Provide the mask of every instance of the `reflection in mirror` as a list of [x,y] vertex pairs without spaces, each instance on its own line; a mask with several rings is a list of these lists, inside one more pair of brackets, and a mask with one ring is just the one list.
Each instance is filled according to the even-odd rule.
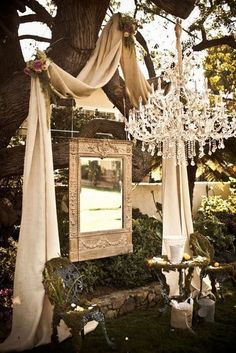
[[80,173],[81,177],[80,200],[80,232],[86,232],[119,229],[123,229],[123,219],[122,214],[123,198],[122,181],[123,175],[122,158],[102,158],[104,159],[93,157],[80,157]]

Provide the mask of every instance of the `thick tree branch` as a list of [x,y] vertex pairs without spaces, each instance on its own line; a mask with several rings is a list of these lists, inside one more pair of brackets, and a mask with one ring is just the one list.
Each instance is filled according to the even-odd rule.
[[110,101],[113,103],[124,116],[127,116],[129,111],[132,107],[131,103],[128,96],[126,92],[124,80],[120,77],[119,72],[118,70],[117,70],[110,81],[102,88]]
[[25,34],[26,35],[22,35],[18,37],[19,40],[30,39],[43,42],[49,42],[50,44],[51,39],[49,38],[38,36],[37,35]]
[[34,22],[42,22],[46,24],[50,29],[51,24],[50,26],[49,24],[44,22],[41,17],[36,14],[30,14],[28,15],[20,16],[20,22],[21,24],[25,23]]
[[43,6],[35,0],[28,0],[24,2],[29,8],[37,14],[37,16],[40,20],[42,22],[46,24],[50,27],[51,27],[53,22],[53,18]]
[[201,31],[202,37],[202,41],[206,41],[207,40],[205,28],[202,26]]
[[198,44],[192,47],[194,51],[199,51],[215,46],[224,45],[228,45],[233,48],[236,49],[236,42],[233,36],[227,36],[223,37],[209,40],[204,40]]
[[171,0],[165,1],[167,0],[152,0],[152,4],[153,2],[154,4],[168,13],[181,18],[186,19],[190,14],[194,8],[195,6],[196,0],[182,0],[181,2],[178,0]]
[[145,50],[144,61],[148,71],[149,77],[149,78],[154,77],[156,76],[154,67],[149,51],[147,44],[142,34],[138,31],[137,30],[136,37],[136,38],[139,43],[143,48]]

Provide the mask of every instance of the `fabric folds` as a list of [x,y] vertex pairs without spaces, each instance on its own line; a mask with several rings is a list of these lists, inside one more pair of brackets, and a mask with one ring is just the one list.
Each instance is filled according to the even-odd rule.
[[45,99],[41,89],[40,83],[38,78],[33,78],[31,84],[31,92],[29,108],[27,139],[24,168],[23,191],[23,201],[21,225],[17,255],[14,282],[14,297],[12,330],[10,335],[0,346],[0,351],[19,351],[28,349],[41,344],[50,342],[52,311],[48,300],[45,294],[42,282],[42,272],[46,261],[52,258],[60,255],[60,250],[58,232],[54,185],[53,166],[51,144],[51,133],[47,126]]

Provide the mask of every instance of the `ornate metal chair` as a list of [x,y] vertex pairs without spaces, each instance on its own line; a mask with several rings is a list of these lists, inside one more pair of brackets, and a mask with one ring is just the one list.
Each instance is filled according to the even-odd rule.
[[82,299],[83,283],[83,277],[79,272],[76,266],[66,258],[62,257],[54,258],[46,262],[43,274],[43,285],[51,303],[54,307],[53,311],[52,332],[52,343],[58,343],[58,335],[57,328],[61,320],[63,320],[69,329],[73,340],[73,344],[77,351],[80,349],[82,342],[81,338],[84,338],[84,331],[86,327],[86,324],[94,320],[101,325],[108,346],[113,350],[117,349],[115,345],[109,338],[106,329],[104,315],[96,305],[91,305],[87,300]]

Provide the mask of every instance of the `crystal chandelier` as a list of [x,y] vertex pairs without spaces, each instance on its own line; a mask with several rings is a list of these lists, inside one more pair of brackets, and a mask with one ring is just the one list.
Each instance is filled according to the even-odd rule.
[[134,108],[130,110],[128,120],[124,123],[129,139],[131,134],[135,142],[138,140],[142,142],[142,151],[148,150],[152,155],[156,154],[164,158],[174,158],[178,165],[184,164],[188,165],[189,159],[191,165],[195,165],[195,157],[202,158],[206,152],[210,155],[218,149],[224,148],[224,140],[232,137],[236,137],[236,117],[235,112],[228,114],[222,95],[214,96],[214,102],[210,101],[208,93],[207,81],[205,81],[203,92],[198,92],[195,81],[194,87],[188,86],[192,82],[191,77],[192,70],[196,69],[194,61],[193,52],[182,59],[182,48],[180,39],[181,33],[181,27],[178,21],[175,28],[177,54],[176,63],[169,66],[163,78],[167,82],[171,82],[169,91],[166,95],[161,87],[161,80],[158,81],[158,87],[156,91],[152,88],[152,92],[149,96],[148,101],[144,106],[140,100],[139,108]]

